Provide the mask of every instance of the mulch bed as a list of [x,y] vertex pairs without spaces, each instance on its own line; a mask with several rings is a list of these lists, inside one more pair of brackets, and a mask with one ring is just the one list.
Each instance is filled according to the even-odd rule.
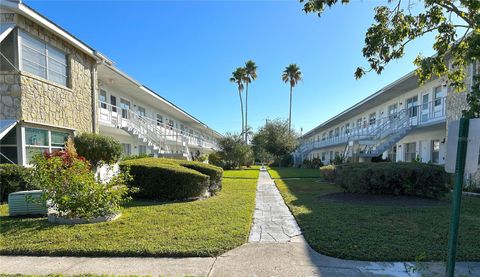
[[338,192],[320,196],[318,201],[355,204],[381,206],[415,207],[432,206],[446,205],[450,203],[450,201],[416,197],[412,196],[379,195],[358,194],[350,193]]

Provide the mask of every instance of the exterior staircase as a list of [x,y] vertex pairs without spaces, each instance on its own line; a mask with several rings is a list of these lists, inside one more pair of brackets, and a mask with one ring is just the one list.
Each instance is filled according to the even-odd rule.
[[[168,134],[156,125],[156,123],[130,110],[126,110],[128,120],[122,121],[126,123],[121,125],[120,128],[150,147],[157,156],[161,156],[191,160],[190,150],[187,141],[183,135],[175,134]],[[166,139],[175,139],[177,144],[181,144],[183,148],[183,153],[176,153],[172,154],[166,141]]]

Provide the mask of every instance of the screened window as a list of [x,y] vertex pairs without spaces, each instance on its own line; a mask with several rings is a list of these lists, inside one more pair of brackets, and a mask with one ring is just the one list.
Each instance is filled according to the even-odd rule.
[[0,163],[18,163],[17,146],[17,135],[16,127],[15,127],[6,134],[0,141]]
[[435,106],[440,106],[442,103],[442,87],[440,86],[436,87],[435,86],[434,92],[435,102]]
[[160,126],[163,122],[163,117],[159,114],[156,115],[157,119],[157,126]]
[[67,81],[68,77],[67,70],[67,55],[63,52],[31,36],[24,32],[20,32],[21,40],[21,69],[28,72],[51,81],[67,86]]
[[57,150],[63,149],[66,141],[68,139],[69,133],[63,132],[45,130],[45,129],[30,128],[26,128],[25,131],[26,158],[26,162],[29,163],[33,157],[37,154],[45,152],[51,152]]

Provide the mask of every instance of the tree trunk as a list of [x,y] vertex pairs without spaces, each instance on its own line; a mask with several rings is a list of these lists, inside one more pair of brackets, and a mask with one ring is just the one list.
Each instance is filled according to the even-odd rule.
[[246,93],[245,110],[245,131],[244,138],[245,136],[245,141],[247,144],[248,137],[248,133],[247,135],[248,129],[248,81],[246,84]]
[[292,92],[293,88],[294,87],[290,86],[290,102],[289,117],[289,133],[291,133],[291,119],[292,103]]
[[239,88],[239,95],[241,107],[241,111],[242,123],[242,134],[244,131],[244,121],[243,106],[243,101],[241,95],[241,91]]

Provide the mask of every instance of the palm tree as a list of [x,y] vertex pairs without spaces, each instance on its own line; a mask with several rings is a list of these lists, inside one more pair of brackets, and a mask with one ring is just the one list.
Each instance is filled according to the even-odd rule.
[[292,101],[292,96],[293,88],[298,82],[302,80],[302,74],[299,67],[295,64],[289,64],[291,65],[287,66],[283,72],[282,76],[282,80],[286,83],[290,83],[290,99],[289,120],[289,132],[291,132],[291,121]]
[[[245,63],[245,68],[246,74],[244,82],[245,82],[246,86],[246,90],[245,111],[245,127],[244,131],[248,129],[248,91],[249,83],[257,79],[257,66],[254,61],[250,60]],[[245,140],[247,143],[248,137],[248,135],[246,131],[245,133]]]
[[246,72],[245,68],[239,67],[232,73],[232,77],[228,80],[233,83],[236,83],[238,87],[238,92],[240,100],[241,109],[242,123],[242,134],[244,131],[244,121],[243,106],[243,102],[241,94],[244,88],[244,84],[243,83],[245,80]]

